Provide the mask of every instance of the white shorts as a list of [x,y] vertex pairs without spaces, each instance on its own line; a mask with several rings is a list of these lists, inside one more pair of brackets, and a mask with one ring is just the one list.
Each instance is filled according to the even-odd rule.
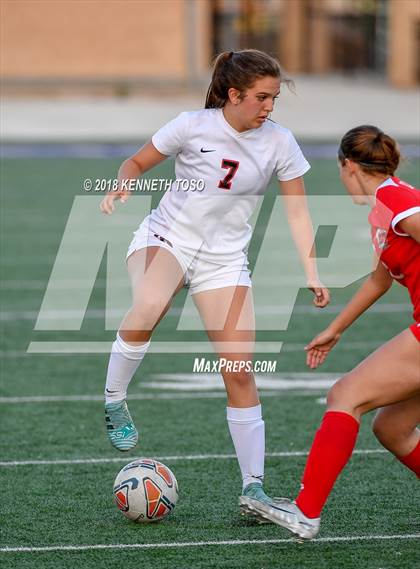
[[189,293],[193,295],[199,292],[231,286],[252,286],[247,260],[238,264],[225,265],[207,261],[201,257],[197,257],[196,253],[179,246],[169,241],[151,230],[148,223],[143,222],[135,233],[132,241],[129,246],[126,259],[136,251],[147,247],[156,246],[163,248],[171,252],[177,260],[184,274],[184,286],[189,288]]

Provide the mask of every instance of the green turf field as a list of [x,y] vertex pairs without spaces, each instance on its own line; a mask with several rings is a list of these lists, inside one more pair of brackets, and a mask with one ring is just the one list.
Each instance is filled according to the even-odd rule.
[[[140,448],[121,457],[107,443],[103,421],[102,395],[107,354],[27,354],[30,343],[112,342],[115,332],[105,329],[106,257],[102,261],[81,330],[33,330],[75,196],[83,196],[83,178],[114,178],[120,159],[39,159],[4,159],[2,166],[1,271],[2,344],[0,409],[2,438],[0,473],[3,487],[0,562],[3,568],[144,568],[337,569],[411,569],[420,568],[418,481],[391,456],[382,452],[369,428],[370,417],[365,417],[355,455],[336,486],[326,508],[319,540],[301,545],[289,539],[289,533],[275,526],[256,526],[240,518],[237,507],[240,479],[225,419],[225,401],[220,379],[204,377],[202,383],[192,381],[193,361],[200,353],[150,353],[132,383],[130,408],[142,433]],[[257,340],[261,346],[283,341],[281,352],[256,354],[259,360],[276,360],[275,378],[260,377],[267,441],[266,488],[273,495],[295,496],[311,439],[323,413],[326,388],[309,386],[276,389],[275,379],[299,380],[298,374],[307,373],[302,346],[327,324],[356,287],[356,283],[343,289],[332,289],[331,310],[321,314],[310,308],[311,294],[301,289],[288,329],[258,329]],[[163,523],[146,526],[129,523],[113,505],[112,483],[121,466],[140,455],[161,458],[176,473],[181,494],[175,513]],[[348,332],[323,367],[313,375],[314,381],[333,378],[350,369],[379,344],[411,323],[407,292],[396,284],[385,297]],[[179,326],[186,295],[183,291],[153,337],[156,343],[182,342],[186,345],[207,340],[204,332]],[[312,169],[306,177],[308,193],[312,196],[342,194],[334,160],[312,160]],[[261,210],[250,252],[251,262],[256,264],[276,192],[274,183]],[[411,161],[399,174],[411,183],[418,183],[419,161]],[[157,177],[171,177],[172,163],[167,163],[156,173]],[[70,286],[63,292],[69,303],[78,292]],[[268,278],[269,292],[275,296],[278,283]],[[321,250],[329,235],[320,231],[318,245]],[[83,259],[83,248],[76,253]],[[159,374],[171,374],[164,380]]]

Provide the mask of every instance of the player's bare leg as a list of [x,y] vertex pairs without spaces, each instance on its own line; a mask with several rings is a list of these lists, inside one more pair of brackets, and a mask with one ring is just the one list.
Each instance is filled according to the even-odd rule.
[[327,402],[327,410],[345,412],[351,415],[357,420],[365,413],[374,409],[411,398],[420,393],[420,344],[410,330],[405,330],[382,346],[364,360],[355,368],[338,381],[329,392]]
[[119,333],[123,340],[130,344],[142,344],[150,340],[151,334],[168,310],[175,295],[183,286],[183,271],[176,258],[167,250],[161,247],[154,246],[136,251],[128,258],[127,265],[131,283],[132,295],[132,306],[125,316],[120,326]]
[[108,438],[114,447],[122,451],[130,450],[137,444],[138,432],[134,425],[125,401],[128,385],[144,357],[148,348],[152,332],[169,308],[173,297],[183,285],[183,272],[176,258],[168,251],[160,247],[151,247],[135,251],[128,260],[128,269],[131,281],[133,302],[122,323],[112,348],[108,369],[105,392],[106,403],[105,414]]
[[420,422],[420,394],[405,401],[398,403],[379,409],[375,416],[372,426],[373,431],[381,444],[392,453],[404,464],[410,467],[410,463],[415,460],[416,454],[416,448],[420,454],[419,442],[420,444],[420,430],[417,426]]
[[252,369],[255,340],[255,322],[252,289],[244,286],[217,289],[199,293],[193,297],[208,333],[223,366],[221,370],[227,393],[227,420],[238,459],[243,481],[243,492],[239,499],[242,513],[250,516],[260,522],[266,520],[260,517],[252,506],[254,502],[271,504],[272,500],[264,492],[262,485],[264,473],[265,431],[258,394]]
[[[420,396],[420,345],[410,330],[406,330],[382,346],[334,385],[329,393],[327,401],[327,411],[313,442],[302,480],[302,489],[297,498],[296,503],[286,502],[276,505],[280,509],[273,511],[273,521],[302,537],[309,539],[317,534],[319,527],[319,516],[336,480],[350,458],[357,438],[361,416],[371,410]],[[420,465],[418,456],[416,464],[408,467],[418,474]]]
[[[259,405],[259,399],[253,372],[245,369],[245,363],[253,360],[253,356],[255,344],[255,322],[252,292],[251,287],[241,286],[235,287],[231,286],[202,292],[194,295],[193,299],[198,309],[204,325],[218,355],[226,364],[221,370],[226,389],[228,407],[241,408],[247,408]],[[244,368],[239,371],[232,371],[240,367]],[[238,348],[237,352],[233,351]]]

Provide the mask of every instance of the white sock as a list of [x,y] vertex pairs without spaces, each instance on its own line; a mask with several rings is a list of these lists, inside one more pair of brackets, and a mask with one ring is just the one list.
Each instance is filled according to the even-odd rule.
[[108,403],[119,401],[126,398],[128,386],[145,355],[150,344],[150,341],[140,346],[130,345],[123,341],[118,332],[116,338],[113,344],[108,367],[105,390],[105,402]]
[[233,441],[242,476],[243,484],[243,488],[253,482],[258,482],[262,484],[264,475],[265,439],[265,426],[262,418],[261,405],[248,408],[237,408],[227,407],[227,419],[231,436]]

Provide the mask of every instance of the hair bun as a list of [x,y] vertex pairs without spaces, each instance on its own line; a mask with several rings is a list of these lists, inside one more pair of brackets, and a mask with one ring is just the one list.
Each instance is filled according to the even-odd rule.
[[393,175],[399,164],[401,158],[399,150],[395,140],[377,127],[372,125],[362,125],[352,129],[345,134],[341,142],[339,150],[339,158],[342,162],[345,157],[359,164],[364,171],[369,174],[378,174]]
[[381,130],[379,130],[379,131],[376,135],[373,140],[373,142],[382,142],[384,138],[384,132]]

